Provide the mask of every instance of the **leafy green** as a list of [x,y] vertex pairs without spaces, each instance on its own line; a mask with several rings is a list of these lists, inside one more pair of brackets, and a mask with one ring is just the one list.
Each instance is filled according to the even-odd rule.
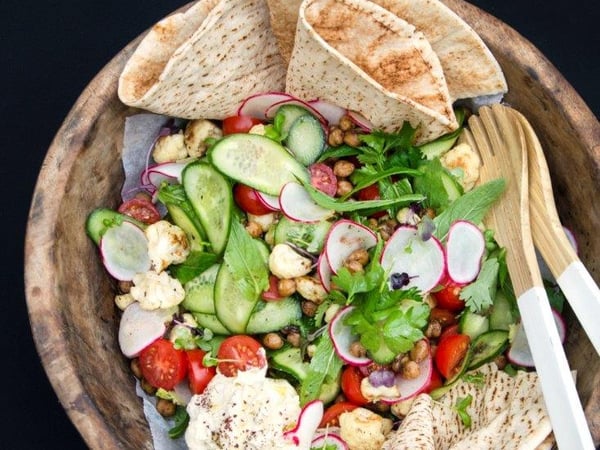
[[182,284],[184,284],[191,280],[210,267],[217,261],[217,256],[213,253],[198,251],[192,251],[183,263],[169,266],[169,271],[173,277],[177,278]]
[[187,413],[186,408],[182,406],[177,406],[175,414],[172,419],[174,421],[174,425],[170,430],[169,428],[168,434],[171,439],[175,439],[179,438],[183,436],[186,430],[190,420],[189,414]]
[[426,205],[436,210],[443,210],[447,208],[451,201],[444,183],[444,177],[452,177],[447,170],[442,165],[439,159],[424,161],[419,168],[421,174],[415,177],[413,185],[416,193],[420,193],[427,196]]
[[472,420],[466,409],[471,405],[473,398],[471,394],[470,394],[465,397],[458,399],[456,404],[453,409],[458,413],[459,417],[463,423],[467,428],[471,428]]
[[500,264],[496,258],[487,258],[484,262],[478,275],[475,281],[461,289],[460,298],[465,301],[465,305],[473,312],[479,312],[484,311],[493,304],[493,299],[495,296],[498,277],[498,272]]
[[436,228],[434,235],[443,242],[448,232],[451,224],[456,220],[467,220],[477,224],[481,222],[491,206],[502,194],[507,183],[502,179],[496,179],[488,182],[469,191],[450,204],[448,208],[434,218]]
[[485,377],[481,372],[477,371],[476,372],[472,372],[464,374],[461,378],[466,382],[469,383],[473,384],[477,387],[483,387],[485,383]]
[[300,387],[300,400],[302,405],[318,398],[322,385],[328,383],[333,382],[338,379],[344,362],[338,357],[328,333],[323,333],[317,341],[315,352],[310,362],[307,375]]

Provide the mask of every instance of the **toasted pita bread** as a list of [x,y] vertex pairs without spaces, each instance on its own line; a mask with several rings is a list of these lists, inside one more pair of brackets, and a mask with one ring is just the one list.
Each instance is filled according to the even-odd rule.
[[285,67],[269,25],[269,11],[265,0],[200,0],[184,13],[178,13],[158,22],[144,38],[127,63],[119,79],[118,96],[125,104],[161,114],[191,119],[202,117],[220,119],[235,113],[237,106],[249,93],[284,89]]
[[[450,389],[439,401],[434,401],[426,394],[419,395],[415,400],[409,412],[397,431],[390,436],[384,445],[383,449],[393,449],[414,448],[411,443],[418,438],[421,444],[418,448],[425,450],[443,449],[460,450],[485,449],[543,449],[552,443],[551,425],[545,407],[541,390],[535,373],[519,372],[514,378],[499,369],[495,364],[489,364],[477,370],[483,379],[482,385],[461,381]],[[462,422],[454,408],[458,401],[468,396],[472,395],[472,402],[467,410],[472,420],[471,428],[467,428]]]
[[371,0],[415,26],[417,30],[423,33],[440,59],[451,97],[454,100],[501,94],[507,92],[507,85],[501,68],[497,61],[483,41],[467,23],[439,0]]
[[429,141],[454,130],[458,127],[440,62],[424,36],[403,20],[376,4],[357,0],[306,0],[301,4],[295,43],[286,78],[286,91],[303,99],[319,98],[361,113],[377,128],[387,131],[397,131],[406,120],[417,128],[417,142]]
[[281,55],[287,65],[290,60],[294,42],[299,10],[302,0],[267,0],[268,5],[270,12],[270,20],[272,29],[277,41]]

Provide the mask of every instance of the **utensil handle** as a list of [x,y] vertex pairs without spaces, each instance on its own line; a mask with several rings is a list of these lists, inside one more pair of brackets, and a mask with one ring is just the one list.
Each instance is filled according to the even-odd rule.
[[591,276],[581,261],[577,260],[572,263],[555,279],[562,290],[585,332],[599,355],[600,355],[600,289]]
[[560,450],[594,450],[593,442],[575,385],[555,324],[553,316],[545,290],[541,287],[536,286],[522,293],[517,301],[522,321],[538,375],[546,406],[556,440]]

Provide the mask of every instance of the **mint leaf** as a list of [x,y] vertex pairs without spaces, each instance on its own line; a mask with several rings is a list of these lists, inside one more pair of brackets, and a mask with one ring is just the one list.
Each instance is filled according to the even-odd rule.
[[436,228],[434,235],[439,239],[443,241],[447,234],[451,224],[456,220],[467,220],[477,224],[481,222],[489,209],[495,201],[499,199],[505,188],[505,181],[501,179],[490,181],[471,190],[451,203],[447,209],[435,217],[434,221]]
[[460,294],[460,298],[465,301],[465,305],[473,312],[480,312],[485,310],[493,304],[493,299],[495,295],[496,291],[498,277],[499,263],[496,258],[488,258],[482,265],[481,269],[475,281],[463,288]]
[[[439,159],[432,159],[434,160],[424,161],[419,168],[422,175],[415,177],[413,184],[415,192],[426,196],[425,204],[436,211],[446,209],[450,203],[450,199],[446,188],[445,183],[454,181],[453,176],[442,165]],[[459,183],[455,183],[458,190],[462,193],[462,188]]]
[[318,340],[314,355],[310,362],[307,375],[300,387],[300,402],[303,405],[315,399],[319,396],[322,385],[326,383],[333,382],[339,377],[344,362],[338,357],[328,333],[324,333]]
[[218,257],[213,253],[196,251],[192,251],[183,263],[169,266],[169,271],[171,275],[179,280],[183,285],[194,278],[216,263]]

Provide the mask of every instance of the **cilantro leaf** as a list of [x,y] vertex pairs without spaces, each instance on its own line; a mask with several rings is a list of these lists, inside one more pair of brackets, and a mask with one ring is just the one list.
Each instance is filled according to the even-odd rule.
[[465,397],[458,399],[456,404],[453,409],[457,412],[461,420],[465,427],[470,428],[472,423],[471,417],[467,411],[467,408],[471,405],[473,398],[471,394],[470,394]]
[[323,384],[337,380],[343,365],[343,361],[338,357],[328,333],[322,334],[317,343],[314,355],[310,362],[306,378],[302,382],[300,388],[300,402],[303,405],[319,397],[321,388]]
[[496,290],[498,275],[499,263],[496,258],[488,258],[482,265],[481,269],[475,281],[463,288],[460,294],[460,298],[465,301],[465,305],[473,312],[480,312],[485,310],[492,305]]

